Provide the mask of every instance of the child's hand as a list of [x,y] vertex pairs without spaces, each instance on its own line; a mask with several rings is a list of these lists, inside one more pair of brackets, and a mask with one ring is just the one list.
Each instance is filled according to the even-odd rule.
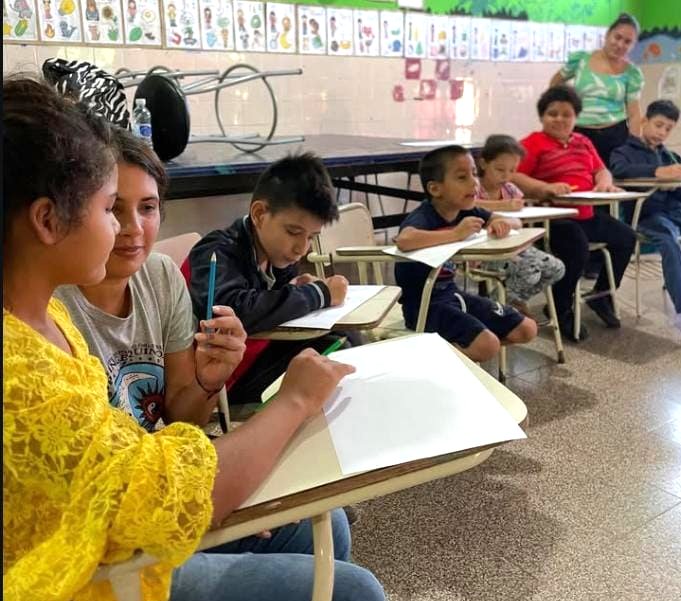
[[508,236],[511,229],[511,224],[504,219],[495,219],[489,223],[488,228],[488,233],[494,237],[501,238]]
[[314,282],[320,280],[317,277],[307,273],[298,275],[298,276],[294,278],[289,282],[291,285],[300,286]]
[[503,210],[516,211],[520,211],[525,205],[524,199],[520,198],[513,198],[515,199],[510,199],[506,201],[506,206]]
[[334,275],[324,280],[330,292],[330,306],[336,306],[343,303],[347,292],[348,281],[343,275]]
[[556,196],[568,195],[573,191],[571,186],[569,184],[558,182],[559,183],[547,184],[544,187],[543,193],[545,197],[550,198]]
[[[197,343],[195,354],[196,377],[199,383],[205,390],[218,390],[231,375],[241,361],[245,351],[246,333],[240,321],[230,307],[222,306],[214,306],[213,311],[216,316],[210,320],[201,320],[200,325],[202,332],[194,335]],[[206,333],[208,329],[213,329],[213,333]]]
[[681,178],[681,164],[673,164],[675,165],[670,165],[658,167],[655,172],[655,177],[662,178]]
[[596,192],[623,192],[624,190],[615,185],[611,182],[605,182],[603,183],[599,183],[594,186],[593,191]]
[[480,231],[484,225],[484,221],[481,217],[470,216],[465,218],[456,226],[452,230],[455,236],[455,241],[465,240],[467,238],[471,235],[480,232]]
[[303,409],[305,416],[309,417],[317,414],[331,395],[342,378],[354,372],[355,368],[349,365],[333,361],[309,348],[304,350],[291,360],[278,393],[272,403],[293,402]]

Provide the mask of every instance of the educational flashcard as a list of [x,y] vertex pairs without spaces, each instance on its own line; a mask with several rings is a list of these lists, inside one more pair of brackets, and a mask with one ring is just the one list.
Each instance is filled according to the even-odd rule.
[[200,27],[198,13],[198,0],[163,0],[163,11],[165,30],[166,47],[171,48],[199,49]]
[[448,34],[449,30],[449,19],[445,16],[430,16],[428,20],[428,57],[432,59],[444,59],[449,57],[449,46],[450,42]]
[[494,61],[509,61],[511,58],[511,29],[512,25],[511,21],[494,19],[491,24],[491,43],[490,47],[491,53],[490,59]]
[[548,60],[549,52],[547,44],[547,24],[541,23],[530,23],[531,31],[531,60],[534,62],[544,62]]
[[607,27],[596,27],[596,49],[599,49],[603,47],[605,43],[605,39],[607,35]]
[[123,4],[123,20],[125,24],[125,40],[126,44],[136,45],[159,46],[162,44],[161,22],[161,13],[159,4],[159,0],[122,0]]
[[583,49],[586,51],[591,52],[599,48],[598,41],[598,34],[599,28],[597,27],[588,26],[583,28]]
[[199,15],[201,26],[201,40],[202,48],[209,50],[221,50],[225,51],[234,50],[235,45],[234,40],[233,13],[233,8],[231,0],[200,0],[199,5]]
[[565,27],[565,53],[567,57],[571,53],[584,50],[584,28],[581,26],[569,25]]
[[298,28],[299,50],[300,54],[326,54],[327,46],[326,9],[318,6],[298,5]]
[[381,56],[388,57],[400,57],[404,55],[404,13],[395,11],[380,11],[380,18],[381,25],[380,36],[380,48]]
[[37,30],[37,17],[35,7],[35,0],[3,0],[3,40],[12,41],[35,41],[38,39]]
[[380,52],[379,43],[379,12],[371,10],[355,10],[353,18],[354,20],[354,47],[356,56],[378,56]]
[[120,0],[84,0],[84,28],[85,42],[93,44],[123,44],[122,14]]
[[416,58],[426,58],[427,54],[427,38],[428,16],[424,14],[408,12],[405,17],[405,57]]
[[82,43],[82,31],[79,5],[77,0],[38,0],[38,8],[40,40],[45,42]]
[[345,9],[327,8],[327,29],[328,51],[328,55],[353,55],[353,35],[354,31],[353,22],[353,9]]
[[266,6],[266,21],[267,51],[279,53],[295,53],[297,48],[295,5],[282,3],[274,3],[268,2]]
[[461,16],[457,16],[449,18],[450,36],[450,58],[454,59],[467,60],[470,58],[470,45],[471,23],[471,17]]
[[235,47],[237,51],[254,51],[265,52],[265,6],[263,2],[255,2],[240,0],[234,0],[234,17]]
[[491,20],[484,18],[471,18],[471,58],[474,60],[490,60],[491,25]]
[[522,62],[530,60],[532,41],[532,30],[529,22],[525,21],[513,21],[511,28],[511,60]]
[[562,24],[553,23],[548,25],[546,46],[548,49],[548,60],[554,62],[564,62],[566,57],[565,46],[565,26]]

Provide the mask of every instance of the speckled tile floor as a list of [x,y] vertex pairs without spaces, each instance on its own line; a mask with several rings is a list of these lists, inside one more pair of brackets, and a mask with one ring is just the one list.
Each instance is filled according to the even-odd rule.
[[670,325],[670,303],[662,294],[659,264],[651,263],[643,282],[643,317],[635,320],[633,280],[626,275],[620,294],[624,323],[620,331],[605,330],[587,308],[584,312],[592,337],[581,345],[566,344],[567,364],[556,365],[552,339],[545,333],[525,348],[513,348],[509,354],[510,375],[507,385],[525,401],[529,411],[528,439],[499,447],[485,464],[463,474],[362,504],[360,521],[353,527],[355,561],[372,569],[384,585],[390,601],[602,601],[678,601],[681,597],[681,333]]

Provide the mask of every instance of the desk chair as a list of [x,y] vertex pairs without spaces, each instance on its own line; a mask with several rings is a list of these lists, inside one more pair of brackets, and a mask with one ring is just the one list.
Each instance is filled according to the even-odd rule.
[[[156,242],[153,248],[154,251],[169,256],[179,268],[187,257],[193,246],[201,239],[201,235],[195,232],[183,234]],[[219,412],[223,417],[225,421],[225,426],[227,430],[231,429],[230,414],[226,390],[224,385],[218,396],[218,402]],[[210,434],[213,432],[206,432]]]
[[[636,201],[635,207],[633,213],[631,226],[634,230],[636,234],[636,241],[634,254],[635,258],[635,301],[636,317],[641,318],[641,298],[640,285],[641,263],[641,245],[650,241],[642,232],[638,231],[638,227],[644,201],[658,189],[653,187],[649,195]],[[681,245],[681,236],[678,241]]]
[[[325,277],[324,267],[336,264],[352,263],[357,265],[360,285],[369,283],[369,267],[371,267],[374,283],[379,285],[383,284],[382,263],[394,263],[401,259],[382,252],[385,246],[376,245],[371,215],[366,207],[359,203],[352,203],[339,207],[339,220],[324,229],[313,241],[313,250],[306,259],[315,265],[317,277]],[[400,308],[395,305],[380,327],[373,329],[369,336],[374,340],[386,339],[411,334],[412,330],[407,329]],[[442,265],[431,269],[423,288],[415,332],[424,332],[433,288]],[[499,371],[499,381],[505,381],[506,350],[503,345],[500,350]]]

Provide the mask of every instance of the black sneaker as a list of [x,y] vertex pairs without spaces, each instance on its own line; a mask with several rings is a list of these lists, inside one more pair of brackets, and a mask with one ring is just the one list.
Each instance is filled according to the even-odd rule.
[[611,303],[610,298],[601,297],[599,298],[587,300],[586,303],[601,319],[605,324],[607,328],[617,329],[621,327],[621,323],[615,314]]

